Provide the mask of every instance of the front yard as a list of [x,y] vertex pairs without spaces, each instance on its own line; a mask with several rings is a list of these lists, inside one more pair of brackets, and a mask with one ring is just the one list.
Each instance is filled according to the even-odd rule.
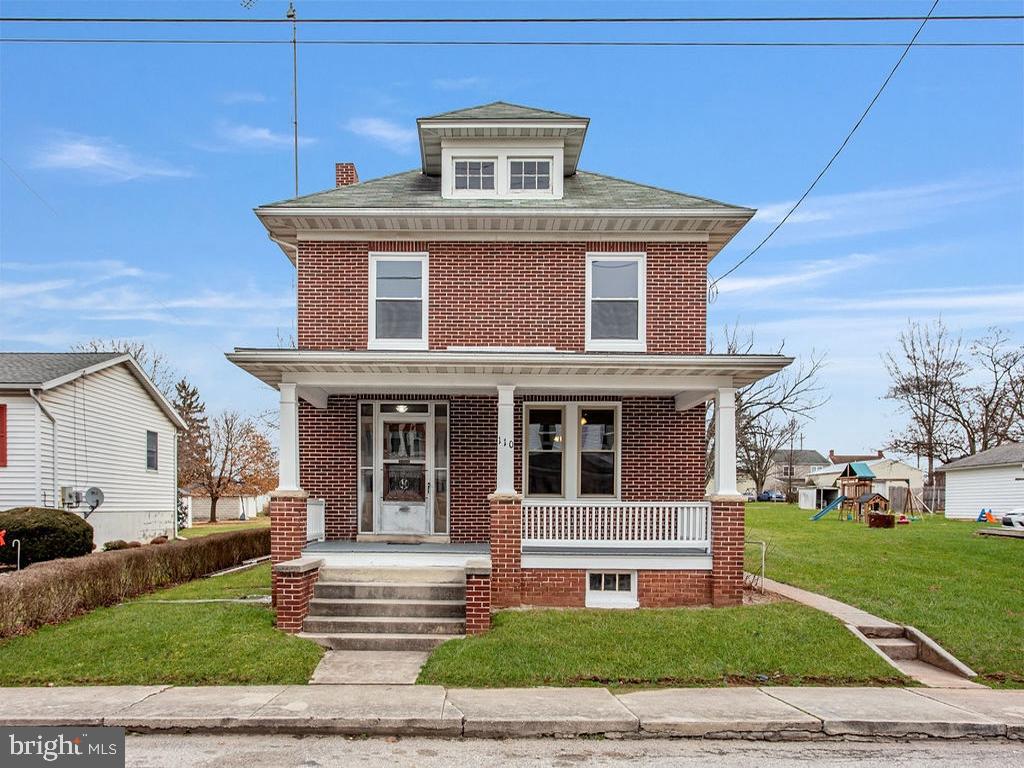
[[31,634],[0,641],[0,686],[97,684],[173,684],[177,685],[306,683],[323,652],[315,643],[278,632],[273,626],[273,613],[267,605],[226,602],[196,603],[191,600],[229,599],[269,593],[269,564],[222,576],[202,579],[153,593],[115,607],[101,608],[60,625],[44,627]]
[[729,608],[663,609],[629,611],[595,610],[507,610],[496,614],[491,632],[481,636],[449,641],[434,651],[417,682],[462,687],[507,687],[605,685],[616,687],[701,686],[774,684],[781,685],[864,685],[905,684],[906,680],[863,645],[832,617],[790,602]]
[[[785,504],[747,504],[747,537],[769,541],[766,576],[847,602],[889,620],[918,627],[975,670],[987,684],[1024,688],[1024,604],[1021,587],[1024,574],[1024,547],[1020,541],[974,535],[981,525],[925,515],[922,520],[892,529],[869,529],[866,525],[838,520],[835,513],[818,522],[809,522],[810,512]],[[748,569],[755,567],[755,551],[748,550]]]
[[184,538],[195,538],[211,534],[265,527],[270,527],[270,516],[263,515],[249,521],[232,520],[214,523],[196,523],[190,528],[183,528],[178,531],[179,535]]

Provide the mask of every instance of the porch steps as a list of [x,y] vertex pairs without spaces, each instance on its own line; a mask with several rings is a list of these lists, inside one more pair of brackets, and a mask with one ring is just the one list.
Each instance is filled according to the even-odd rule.
[[465,634],[465,573],[463,569],[433,567],[387,568],[362,567],[358,568],[324,568],[315,586],[308,613],[303,623],[303,636],[333,650],[430,650],[447,640]]

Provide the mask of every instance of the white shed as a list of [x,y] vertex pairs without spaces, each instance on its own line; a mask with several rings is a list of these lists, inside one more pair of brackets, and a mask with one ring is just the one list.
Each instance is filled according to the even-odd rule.
[[946,518],[975,520],[983,509],[991,510],[996,516],[1018,507],[1024,507],[1024,443],[1007,443],[945,465],[937,470],[945,475],[946,498],[945,503]]
[[0,510],[23,506],[66,507],[85,516],[88,506],[62,503],[62,489],[80,491],[97,486],[104,494],[104,502],[86,518],[93,527],[96,547],[115,539],[144,541],[174,532],[177,491],[177,433],[185,424],[130,354],[108,353],[0,353]]

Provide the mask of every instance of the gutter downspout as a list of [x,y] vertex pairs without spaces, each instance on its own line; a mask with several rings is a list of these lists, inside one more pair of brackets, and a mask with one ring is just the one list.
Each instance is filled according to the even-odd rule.
[[51,477],[54,509],[59,502],[57,491],[58,476],[57,427],[56,419],[43,403],[37,395],[35,390],[29,388],[29,394],[40,410],[47,418],[51,423],[52,476]]

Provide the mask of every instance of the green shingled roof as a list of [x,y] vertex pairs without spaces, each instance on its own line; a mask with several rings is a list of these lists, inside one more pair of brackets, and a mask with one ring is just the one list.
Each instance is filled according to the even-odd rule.
[[525,119],[548,120],[556,119],[589,120],[588,118],[504,102],[497,101],[488,104],[446,112],[426,117],[419,118],[420,121],[427,120],[494,120]]
[[750,209],[599,174],[581,171],[564,179],[563,199],[518,199],[498,198],[476,199],[442,199],[440,177],[425,175],[418,169],[261,206],[265,208],[388,208],[411,209],[423,208],[482,209],[542,209],[557,210],[686,209],[730,210],[753,213]]

